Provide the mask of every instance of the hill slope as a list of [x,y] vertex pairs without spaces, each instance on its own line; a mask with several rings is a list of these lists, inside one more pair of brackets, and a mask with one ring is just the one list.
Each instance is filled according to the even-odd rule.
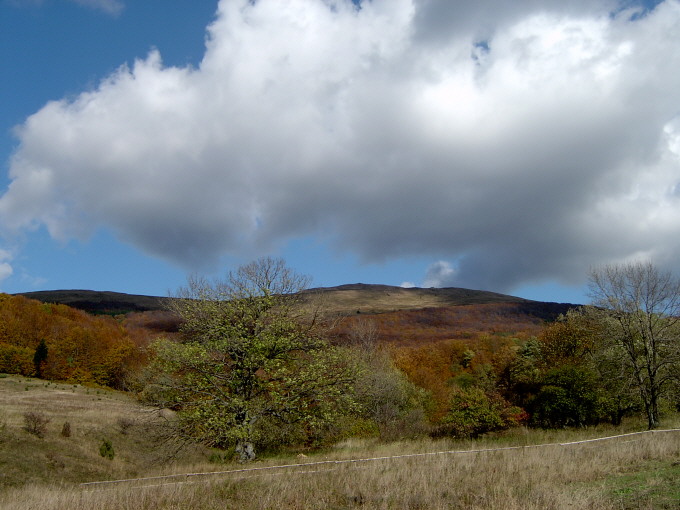
[[[436,307],[498,303],[518,303],[531,304],[536,302],[508,295],[485,291],[456,288],[406,288],[391,286],[358,283],[333,287],[316,288],[305,291],[305,295],[321,297],[325,309],[332,313],[344,314],[365,313],[378,313]],[[92,313],[123,313],[157,310],[162,310],[168,298],[120,293],[83,290],[54,290],[20,293],[25,297],[45,302],[63,304]]]
[[21,293],[17,294],[27,298],[49,303],[62,304],[92,313],[120,314],[156,310],[164,309],[164,303],[168,298],[140,295],[136,295],[114,292],[108,292],[85,290],[50,290]]
[[[20,486],[33,483],[76,483],[99,479],[124,478],[137,475],[141,469],[152,473],[163,468],[175,450],[170,450],[159,441],[158,426],[164,423],[164,418],[138,402],[132,395],[100,387],[92,387],[3,374],[0,378],[0,477],[0,492],[10,486]],[[204,448],[192,447],[183,451],[178,459],[188,463],[205,458]],[[26,431],[27,420],[27,412],[47,419],[41,427],[31,428],[42,432],[41,436]],[[115,459],[111,460],[102,457],[99,451],[103,438],[110,439],[115,450]],[[53,508],[48,503],[40,508]]]
[[521,298],[492,292],[459,288],[406,288],[383,285],[373,285],[357,283],[332,287],[310,289],[307,293],[314,295],[321,296],[325,308],[331,311],[342,314],[363,313],[368,314],[437,307],[464,305],[498,303],[526,303],[530,301]]

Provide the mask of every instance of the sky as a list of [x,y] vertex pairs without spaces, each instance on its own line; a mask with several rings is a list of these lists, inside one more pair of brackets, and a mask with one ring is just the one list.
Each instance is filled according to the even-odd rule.
[[13,293],[52,289],[90,289],[163,296],[183,285],[188,274],[215,276],[262,256],[283,257],[291,267],[312,277],[312,287],[359,282],[424,287],[461,287],[501,292],[544,301],[587,303],[587,273],[600,265],[644,259],[678,273],[680,265],[680,0],[650,1],[618,0],[479,0],[472,2],[437,0],[0,0],[0,258],[0,291]]

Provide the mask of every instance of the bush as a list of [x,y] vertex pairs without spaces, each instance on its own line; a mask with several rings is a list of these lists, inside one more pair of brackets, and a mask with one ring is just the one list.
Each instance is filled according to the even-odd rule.
[[113,446],[111,441],[107,439],[103,439],[103,441],[99,449],[100,455],[105,458],[107,458],[112,461],[115,455]]
[[522,413],[520,408],[513,407],[499,395],[494,393],[488,393],[478,387],[471,387],[466,389],[456,388],[452,394],[450,410],[442,421],[442,425],[437,432],[438,435],[452,435],[456,437],[475,437],[488,432],[505,429],[518,424],[522,418]]
[[374,354],[366,360],[358,361],[365,364],[355,385],[356,399],[360,409],[360,417],[374,423],[381,438],[388,441],[425,435],[429,428],[425,410],[430,402],[431,396],[427,391],[414,385],[400,370],[396,368],[390,359],[385,354]]
[[24,415],[24,430],[29,433],[41,438],[43,438],[47,430],[47,426],[50,421],[44,414],[37,412],[26,412]]

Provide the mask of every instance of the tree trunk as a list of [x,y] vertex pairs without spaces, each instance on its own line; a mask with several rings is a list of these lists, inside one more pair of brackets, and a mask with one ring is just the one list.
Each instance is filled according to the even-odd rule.
[[660,422],[658,406],[658,400],[660,396],[660,392],[659,387],[655,379],[652,375],[650,370],[648,400],[648,405],[647,400],[645,405],[648,417],[648,429],[651,430],[658,428],[660,426]]
[[659,427],[660,423],[657,415],[652,411],[648,411],[648,430],[653,430]]
[[241,441],[235,446],[235,451],[239,456],[239,462],[249,462],[255,459],[255,449],[253,443],[248,441]]
[[649,404],[646,407],[648,418],[648,430],[652,430],[658,428],[660,425],[658,406],[658,397],[654,391],[652,393]]

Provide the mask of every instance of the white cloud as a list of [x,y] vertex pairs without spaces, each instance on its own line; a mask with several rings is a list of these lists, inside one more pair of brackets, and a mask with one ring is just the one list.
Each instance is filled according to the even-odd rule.
[[429,266],[426,272],[426,275],[422,287],[425,288],[435,287],[436,288],[451,287],[455,286],[457,274],[457,270],[449,263],[445,261],[437,261]]
[[13,268],[11,264],[12,256],[8,251],[0,249],[0,282],[1,282],[13,274]]
[[1,263],[0,264],[0,282],[7,278],[13,274],[13,270],[12,266],[8,263],[7,262],[3,262]]
[[[124,8],[124,2],[121,0],[69,0],[73,3],[89,8],[102,11],[113,16],[118,16]],[[18,7],[31,6],[41,6],[48,0],[7,0],[13,5]]]
[[268,0],[222,1],[210,30],[205,57],[198,69],[165,67],[158,51],[105,79],[98,88],[72,99],[48,103],[16,130],[20,145],[11,162],[11,186],[0,199],[0,220],[6,230],[20,231],[45,225],[54,238],[84,237],[102,225],[146,252],[194,268],[216,263],[222,255],[265,250],[301,235],[318,235],[373,262],[411,254],[457,260],[456,284],[503,291],[521,283],[548,278],[574,282],[593,264],[649,250],[657,260],[678,260],[680,223],[678,113],[680,106],[680,1],[667,0],[646,15],[630,21],[630,11],[611,17],[615,2],[531,2],[512,4],[488,0],[467,7],[443,0],[372,0],[357,11],[350,1]]
[[71,0],[73,2],[83,6],[91,8],[96,10],[100,10],[106,13],[111,15],[116,16],[120,14],[124,8],[123,2],[119,0]]

